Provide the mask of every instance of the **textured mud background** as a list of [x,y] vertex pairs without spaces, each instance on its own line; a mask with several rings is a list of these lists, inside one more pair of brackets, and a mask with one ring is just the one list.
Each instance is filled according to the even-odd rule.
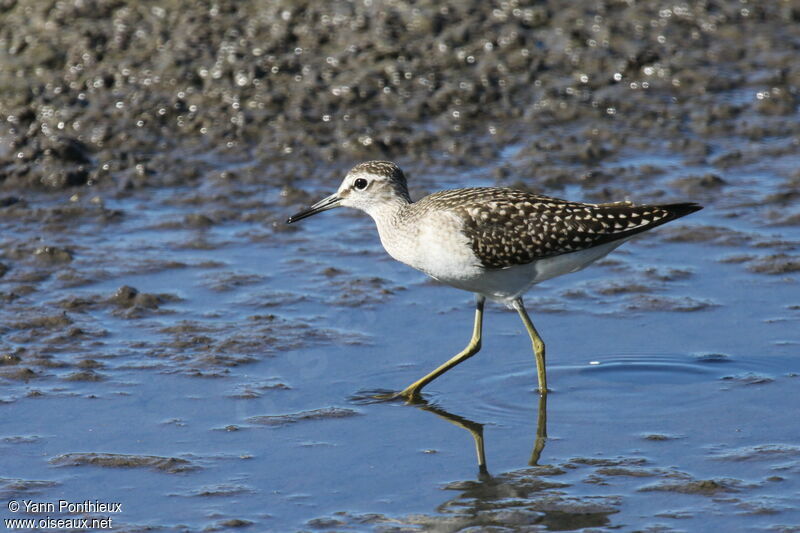
[[[5,499],[120,501],[124,511],[113,519],[118,530],[316,530],[607,529],[792,531],[800,527],[800,433],[798,429],[800,353],[800,4],[793,2],[538,2],[333,2],[165,2],[0,0],[0,473],[0,493]],[[698,201],[707,209],[627,245],[592,269],[544,284],[529,295],[529,307],[548,345],[553,392],[546,407],[536,404],[532,357],[516,315],[489,307],[484,352],[431,388],[429,410],[358,402],[361,389],[400,388],[463,347],[471,325],[470,296],[435,285],[384,256],[369,219],[350,213],[328,213],[287,228],[285,216],[332,191],[347,168],[364,159],[391,158],[406,169],[414,197],[447,186],[500,184],[583,200]],[[490,475],[478,477],[469,430],[484,426]]]

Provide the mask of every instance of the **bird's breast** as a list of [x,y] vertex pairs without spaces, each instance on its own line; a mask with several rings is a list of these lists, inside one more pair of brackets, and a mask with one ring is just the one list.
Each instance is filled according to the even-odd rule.
[[462,222],[455,214],[443,211],[429,213],[415,221],[394,220],[386,224],[376,220],[381,241],[387,252],[395,259],[425,273],[442,282],[455,285],[479,275],[481,270],[479,261],[472,250],[471,244],[462,231]]

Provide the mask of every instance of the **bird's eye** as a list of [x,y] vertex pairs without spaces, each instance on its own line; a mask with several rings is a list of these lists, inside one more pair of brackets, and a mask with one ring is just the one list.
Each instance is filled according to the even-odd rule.
[[362,178],[359,178],[354,181],[354,187],[359,190],[363,190],[367,187],[368,183],[366,179]]

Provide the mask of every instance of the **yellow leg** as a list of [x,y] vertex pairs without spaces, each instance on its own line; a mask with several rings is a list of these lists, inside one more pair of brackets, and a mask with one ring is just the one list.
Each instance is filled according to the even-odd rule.
[[539,391],[543,395],[547,394],[545,359],[545,346],[537,331],[529,317],[525,309],[521,298],[517,298],[513,303],[513,307],[516,309],[524,324],[531,339],[535,356],[537,368]]
[[539,461],[547,440],[547,423],[546,419],[547,415],[547,395],[545,394],[539,397],[538,409],[537,426],[536,436],[534,446],[529,463],[530,466],[539,466]]
[[480,350],[481,346],[482,320],[485,297],[478,295],[476,297],[476,308],[475,319],[472,337],[466,348],[430,373],[407,387],[397,395],[403,397],[408,401],[420,400],[420,392],[423,387],[447,371],[475,354]]

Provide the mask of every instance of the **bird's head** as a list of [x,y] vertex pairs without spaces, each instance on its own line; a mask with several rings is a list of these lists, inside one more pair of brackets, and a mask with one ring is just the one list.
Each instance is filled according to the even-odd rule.
[[306,209],[288,218],[287,223],[292,223],[326,210],[342,206],[355,208],[373,214],[384,206],[399,203],[410,203],[405,176],[400,168],[396,164],[386,161],[369,161],[356,166],[347,173],[337,191]]

